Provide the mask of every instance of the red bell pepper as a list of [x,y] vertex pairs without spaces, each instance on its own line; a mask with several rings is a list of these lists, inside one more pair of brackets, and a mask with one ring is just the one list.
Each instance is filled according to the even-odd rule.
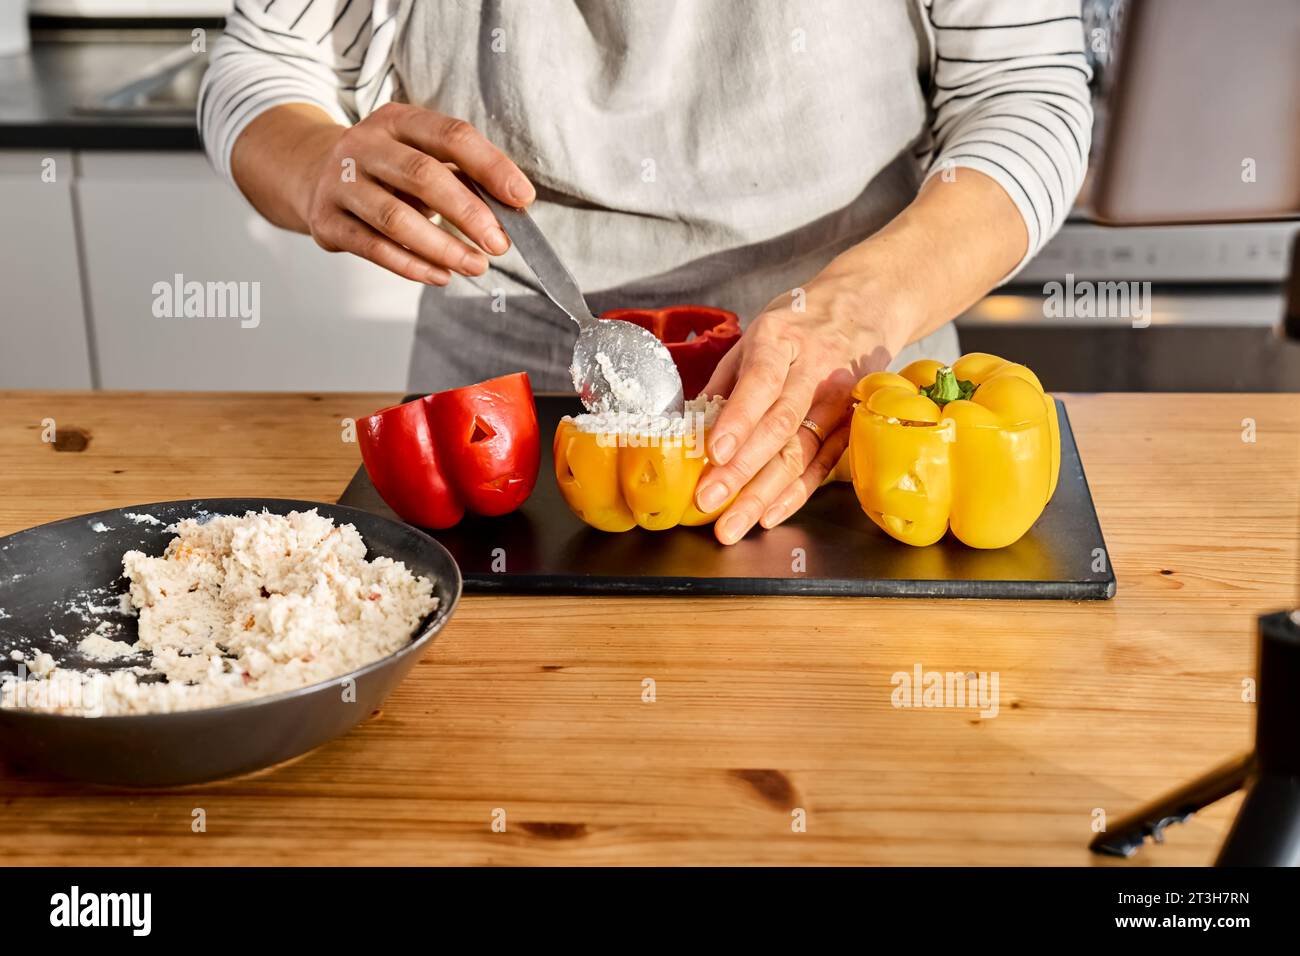
[[699,305],[680,305],[659,309],[615,309],[604,312],[600,318],[629,321],[650,331],[666,345],[681,376],[684,396],[688,399],[696,397],[706,386],[720,360],[739,341],[741,330],[737,315],[727,310]]
[[437,393],[379,411],[359,422],[359,443],[366,470],[381,497],[401,518],[417,526],[438,529],[451,527],[461,520],[466,510],[485,516],[503,515],[515,510],[529,497],[536,483],[540,460],[539,432],[535,405],[527,374],[519,372],[475,385]]

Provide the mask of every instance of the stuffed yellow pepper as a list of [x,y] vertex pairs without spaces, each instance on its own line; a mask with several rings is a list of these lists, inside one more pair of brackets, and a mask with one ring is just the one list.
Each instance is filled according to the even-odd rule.
[[[709,461],[704,452],[706,436],[704,403],[697,399],[687,405],[687,417],[698,414],[695,425],[656,434],[638,431],[604,431],[591,424],[594,416],[561,419],[552,445],[556,479],[562,495],[574,514],[589,525],[602,531],[621,532],[639,526],[648,530],[665,530],[679,525],[694,526],[711,523],[731,502],[705,515],[694,506],[694,494],[701,474]],[[717,399],[706,417],[710,425],[718,407]]]
[[1055,491],[1059,469],[1060,441],[1056,404],[1030,369],[986,353],[968,353],[949,368],[934,360],[916,361],[898,373],[875,372],[857,382],[848,453],[851,479],[861,505],[871,520],[895,539],[918,547],[933,544],[950,528],[956,538],[972,548],[1000,548],[1018,541],[1040,516]]

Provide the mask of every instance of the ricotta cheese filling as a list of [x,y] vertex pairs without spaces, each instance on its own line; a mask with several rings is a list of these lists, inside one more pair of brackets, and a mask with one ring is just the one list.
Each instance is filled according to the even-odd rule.
[[603,352],[597,352],[596,360],[609,386],[615,408],[632,408],[643,407],[646,402],[645,389],[636,378],[622,376],[612,360]]
[[202,523],[189,518],[172,527],[176,534],[158,558],[132,550],[123,555],[123,574],[130,581],[129,605],[140,617],[136,644],[108,639],[100,628],[77,644],[81,655],[92,662],[131,657],[142,666],[107,671],[58,666],[49,654],[19,655],[28,675],[0,675],[0,707],[95,716],[165,712],[214,707],[296,689],[342,676],[395,652],[411,640],[416,628],[437,606],[432,583],[387,557],[365,558],[366,547],[353,525],[337,525],[314,510],[283,515],[249,512],[243,516],[216,516]]
[[683,413],[679,415],[641,415],[612,411],[566,416],[565,420],[572,421],[580,431],[589,433],[619,435],[639,435],[663,438],[679,438],[712,427],[727,399],[720,397],[700,396],[685,403]]

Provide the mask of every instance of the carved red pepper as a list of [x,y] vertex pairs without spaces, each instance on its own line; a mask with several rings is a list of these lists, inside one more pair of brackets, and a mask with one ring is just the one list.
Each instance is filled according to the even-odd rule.
[[615,309],[604,312],[600,318],[629,321],[650,331],[666,345],[682,379],[684,396],[688,399],[696,397],[706,386],[719,361],[739,341],[741,330],[737,315],[727,310],[699,305],[680,305],[659,309]]
[[442,392],[378,411],[359,423],[359,443],[366,470],[382,499],[403,519],[418,526],[437,529],[455,526],[467,510],[487,517],[505,514],[517,509],[533,491],[539,470],[540,448],[536,409],[527,374],[520,372],[471,386]]

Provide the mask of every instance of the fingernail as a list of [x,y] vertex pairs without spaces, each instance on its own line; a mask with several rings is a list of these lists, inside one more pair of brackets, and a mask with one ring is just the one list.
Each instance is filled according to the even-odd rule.
[[697,497],[698,507],[703,512],[708,513],[716,509],[726,500],[727,492],[726,486],[719,482],[707,484],[699,490]]
[[733,543],[743,537],[750,526],[750,519],[745,514],[734,514],[724,519],[719,525],[719,537],[725,543]]
[[760,523],[764,528],[769,529],[779,524],[785,517],[785,506],[782,504],[777,504],[770,507],[762,516]]
[[712,451],[714,460],[720,464],[725,464],[730,458],[735,449],[737,442],[733,435],[727,433],[715,438],[712,444]]
[[522,177],[512,177],[507,186],[507,191],[511,198],[520,205],[527,204],[535,198],[535,191],[529,182]]
[[447,285],[451,279],[450,273],[435,267],[431,267],[427,270],[426,277],[426,282],[435,285]]
[[509,243],[507,238],[503,231],[494,227],[487,232],[485,238],[486,247],[488,251],[498,255],[506,252],[509,247]]
[[480,254],[472,252],[468,252],[463,255],[461,262],[460,271],[466,275],[476,275],[481,273],[486,270],[488,264],[486,258]]

